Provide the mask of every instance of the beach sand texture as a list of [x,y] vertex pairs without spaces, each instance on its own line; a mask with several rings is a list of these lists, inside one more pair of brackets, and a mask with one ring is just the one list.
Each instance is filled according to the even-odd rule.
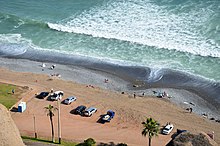
[[[23,95],[23,101],[27,101],[27,110],[23,113],[11,112],[13,118],[17,126],[20,131],[21,135],[25,135],[34,136],[33,119],[33,114],[36,118],[36,124],[38,136],[49,138],[51,133],[49,120],[43,108],[49,104],[57,105],[56,102],[47,101],[46,99],[41,100],[34,97],[35,94],[44,91],[48,91],[52,88],[55,90],[63,90],[65,94],[64,98],[73,95],[78,98],[76,102],[69,105],[65,105],[61,104],[61,114],[62,136],[63,139],[71,140],[80,142],[87,138],[92,137],[98,142],[108,143],[113,142],[116,144],[120,142],[126,143],[130,146],[137,146],[146,145],[148,142],[148,138],[143,137],[141,134],[142,127],[141,122],[145,120],[147,117],[151,117],[157,120],[162,126],[169,122],[173,123],[175,127],[171,134],[166,136],[161,134],[152,140],[153,145],[161,146],[169,142],[173,133],[178,129],[185,129],[193,132],[198,131],[203,131],[207,133],[215,132],[215,141],[220,145],[220,128],[219,123],[214,122],[194,113],[191,114],[184,109],[177,106],[168,99],[156,98],[155,96],[133,97],[133,90],[128,90],[129,82],[120,79],[115,76],[104,73],[86,70],[82,68],[74,67],[71,70],[69,66],[57,65],[54,70],[50,70],[47,68],[42,69],[40,62],[31,62],[24,60],[14,60],[0,59],[6,62],[1,64],[1,69],[0,81],[3,82],[23,86],[28,86],[30,90],[26,95]],[[83,117],[71,114],[71,110],[82,104],[88,106],[94,106],[98,108],[98,110],[91,118]],[[108,109],[116,110],[116,117],[109,123],[104,124],[96,123],[100,115],[105,114]],[[57,113],[54,118],[55,128],[55,134],[57,137]],[[61,78],[55,77],[51,77],[50,74],[55,72],[60,74]],[[105,78],[109,79],[109,83],[104,83]],[[90,84],[94,86],[94,88],[85,87]],[[125,91],[125,94],[121,94],[121,91]],[[175,96],[178,96],[178,92],[175,92]],[[180,91],[180,95],[185,92]]]

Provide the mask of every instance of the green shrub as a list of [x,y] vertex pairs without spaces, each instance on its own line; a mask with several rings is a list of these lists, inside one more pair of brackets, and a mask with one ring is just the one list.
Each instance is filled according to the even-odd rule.
[[94,146],[96,143],[94,139],[93,138],[89,138],[83,141],[85,142],[78,145],[79,146]]

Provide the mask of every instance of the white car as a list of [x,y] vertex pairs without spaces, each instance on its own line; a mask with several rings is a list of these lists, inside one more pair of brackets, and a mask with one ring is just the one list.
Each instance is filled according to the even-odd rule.
[[84,115],[87,116],[92,116],[96,111],[97,113],[97,108],[91,107],[90,107],[84,111]]
[[76,101],[76,97],[72,96],[71,96],[66,99],[64,101],[65,104],[70,104],[75,101]]
[[53,100],[59,100],[57,99],[61,100],[63,95],[64,95],[64,92],[62,91],[57,91],[55,92],[50,95],[50,99]]
[[162,133],[166,135],[170,134],[174,127],[173,124],[168,124],[163,128]]

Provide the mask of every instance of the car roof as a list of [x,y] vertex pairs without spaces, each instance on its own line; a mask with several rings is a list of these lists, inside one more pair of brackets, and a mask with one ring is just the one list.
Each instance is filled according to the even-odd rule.
[[42,92],[39,94],[49,94],[49,92]]
[[86,106],[82,105],[81,105],[76,108],[86,108]]
[[174,126],[171,124],[167,125],[166,124],[165,128],[170,128]]
[[86,109],[86,111],[90,111],[98,108],[92,107],[88,107],[90,108]]
[[71,96],[66,99],[73,99],[77,97]]
[[112,110],[108,110],[107,113],[109,112],[110,113],[116,113]]
[[63,91],[55,91],[54,93],[58,94],[59,93],[63,93]]

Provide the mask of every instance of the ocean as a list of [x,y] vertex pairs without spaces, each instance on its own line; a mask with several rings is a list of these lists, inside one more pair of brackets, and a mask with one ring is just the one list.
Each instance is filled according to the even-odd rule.
[[[158,86],[189,89],[197,93],[204,94],[214,102],[220,103],[220,0],[214,0],[129,0],[60,0],[12,0],[8,1],[0,0],[0,56],[10,58],[22,58],[44,62],[48,61],[72,65],[83,65],[95,69],[115,73],[123,74],[127,72],[128,77],[144,81],[150,87]],[[114,71],[110,71],[108,67],[109,64]]]

